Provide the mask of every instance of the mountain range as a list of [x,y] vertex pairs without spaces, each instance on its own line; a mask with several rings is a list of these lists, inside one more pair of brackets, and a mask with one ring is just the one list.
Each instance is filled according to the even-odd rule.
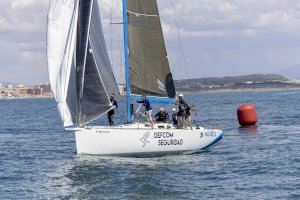
[[275,74],[251,74],[253,75],[236,76],[216,77],[199,78],[186,80],[176,80],[174,84],[178,86],[183,85],[190,85],[188,84],[197,85],[226,85],[243,83],[250,82],[259,82],[263,83],[272,82],[284,82],[290,80],[285,77],[281,75]]

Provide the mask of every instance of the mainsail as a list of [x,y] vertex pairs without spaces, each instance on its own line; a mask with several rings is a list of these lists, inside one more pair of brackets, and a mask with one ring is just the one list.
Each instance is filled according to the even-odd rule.
[[65,126],[80,125],[84,124],[98,117],[113,108],[109,99],[109,95],[113,93],[118,94],[119,92],[114,77],[108,55],[103,34],[98,4],[98,0],[51,0],[50,3],[48,18],[47,43],[47,54],[50,83],[58,105],[58,108]]
[[155,96],[174,98],[175,96],[175,89],[167,55],[158,9],[156,0],[127,0],[128,31],[129,60],[131,89],[132,94]]

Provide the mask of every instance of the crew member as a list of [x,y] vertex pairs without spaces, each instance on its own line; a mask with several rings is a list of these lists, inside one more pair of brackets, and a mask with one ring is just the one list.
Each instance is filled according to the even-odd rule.
[[187,111],[190,112],[189,107],[186,103],[183,98],[183,94],[179,94],[179,98],[177,103],[178,105],[178,111],[177,115],[178,123],[179,128],[184,128],[187,115]]
[[116,99],[115,101],[115,96],[113,93],[110,97],[110,100],[113,107],[114,105],[114,108],[109,111],[107,115],[110,126],[113,126],[114,125],[113,116],[114,118],[115,108],[118,108],[118,105]]
[[136,102],[142,104],[145,108],[145,113],[147,117],[148,122],[150,122],[153,128],[152,112],[152,108],[150,102],[147,97],[148,96],[144,95],[142,97],[142,101],[138,101]]
[[174,126],[177,126],[178,125],[178,121],[177,116],[176,108],[173,108],[172,111],[172,121]]
[[185,124],[189,124],[187,125],[192,126],[192,122],[191,119],[192,121],[192,116],[191,118],[192,114],[191,109],[188,104],[186,104],[185,111]]
[[164,108],[160,108],[159,112],[155,115],[156,122],[159,123],[166,123],[169,119],[169,115],[165,110]]

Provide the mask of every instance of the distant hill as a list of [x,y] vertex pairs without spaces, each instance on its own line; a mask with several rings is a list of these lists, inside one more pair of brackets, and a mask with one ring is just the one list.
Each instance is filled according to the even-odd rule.
[[285,77],[281,75],[275,74],[251,74],[253,75],[238,76],[216,77],[200,78],[185,80],[175,80],[175,84],[177,91],[232,91],[264,89],[300,89],[300,83],[292,81]]
[[275,72],[291,79],[300,78],[300,65],[295,65],[293,66],[283,70],[281,70],[277,72]]
[[284,82],[290,80],[285,77],[281,75],[275,74],[251,74],[253,75],[236,76],[218,77],[199,78],[195,79],[183,80],[180,81],[176,79],[175,84],[180,87],[180,85],[184,85],[188,84],[201,86],[214,85],[223,85],[221,86],[228,85],[244,83],[248,83],[252,82],[254,83],[275,82]]

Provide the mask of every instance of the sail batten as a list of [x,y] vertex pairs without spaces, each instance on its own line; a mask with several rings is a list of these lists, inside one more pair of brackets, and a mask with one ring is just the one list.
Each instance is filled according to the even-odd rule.
[[75,125],[83,125],[101,116],[113,108],[109,99],[111,93],[119,94],[118,90],[109,59],[104,39],[98,3],[98,0],[68,0],[64,1],[58,0],[50,0],[47,36],[47,54],[50,82],[65,127]]
[[158,9],[156,0],[127,0],[127,8],[126,8],[128,19],[128,37],[129,59],[131,90],[132,94],[153,96],[175,98],[175,89],[167,55]]

